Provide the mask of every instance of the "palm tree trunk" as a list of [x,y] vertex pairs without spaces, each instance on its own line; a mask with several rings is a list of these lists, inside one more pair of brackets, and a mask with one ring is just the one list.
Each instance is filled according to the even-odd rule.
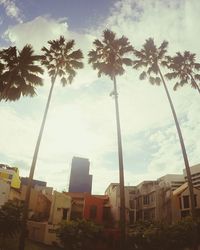
[[121,249],[124,249],[125,242],[126,236],[126,225],[125,206],[125,199],[124,180],[124,176],[123,157],[122,148],[121,133],[120,122],[119,113],[118,96],[117,89],[116,78],[115,76],[113,77],[114,91],[115,102],[116,114],[117,131],[118,143],[118,149],[119,167],[119,172],[120,190],[120,224],[121,242]]
[[38,154],[41,141],[45,124],[48,111],[50,103],[53,90],[57,74],[56,74],[52,81],[52,82],[48,98],[44,114],[38,137],[37,142],[36,144],[33,158],[29,175],[28,183],[27,187],[25,200],[24,205],[23,213],[22,224],[21,232],[19,242],[19,250],[24,250],[25,246],[25,241],[27,234],[27,230],[26,226],[28,217],[28,211],[30,198],[31,192],[32,182],[34,174]]
[[185,169],[186,169],[188,185],[190,197],[191,207],[191,213],[193,220],[195,217],[195,204],[194,195],[193,186],[190,169],[189,163],[188,159],[184,142],[182,134],[177,117],[172,101],[168,90],[163,76],[159,67],[158,65],[158,68],[159,74],[162,80],[167,96],[168,100],[170,104],[171,109],[174,119],[180,142],[183,156],[185,165]]

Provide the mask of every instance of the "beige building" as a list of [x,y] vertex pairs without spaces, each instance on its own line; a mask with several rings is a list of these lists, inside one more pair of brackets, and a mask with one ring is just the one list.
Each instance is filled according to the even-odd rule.
[[[191,204],[190,199],[188,184],[186,183],[180,187],[174,191],[173,190],[172,205],[172,221],[174,222],[179,220],[185,217],[190,215]],[[196,211],[197,215],[200,215],[200,189],[194,187],[194,191],[195,203]]]
[[[171,220],[171,196],[172,192],[171,188],[166,185],[160,186],[158,181],[145,181],[136,186],[125,186],[125,196],[126,218],[126,222],[130,225],[139,220],[164,220],[170,222]],[[112,215],[117,226],[120,216],[120,192],[118,183],[111,183],[106,190],[105,193],[109,198],[110,206]]]
[[81,219],[83,218],[83,214],[84,208],[85,197],[87,193],[77,192],[65,192],[66,195],[70,197],[71,197],[71,210],[70,219],[73,220],[78,218]]
[[49,220],[48,220],[50,224],[56,225],[60,223],[64,220],[68,221],[70,219],[71,209],[71,197],[65,194],[66,193],[62,193],[55,191],[54,190],[52,201],[50,213]]
[[[52,194],[53,188],[46,187],[38,188],[33,186],[31,189],[30,199],[29,204],[29,218],[33,218],[34,220],[47,221],[49,217],[50,213],[51,204],[52,200]],[[20,198],[21,200],[25,200],[26,190],[27,192],[27,185],[21,185],[21,193]],[[46,191],[47,189],[47,193]]]
[[[109,198],[109,202],[111,211],[113,218],[117,226],[120,219],[120,188],[118,183],[111,183],[106,190],[105,193]],[[128,224],[133,224],[136,219],[136,204],[137,188],[134,186],[126,186],[125,189],[125,202],[126,216],[126,220]]]
[[183,184],[185,183],[185,179],[183,175],[181,174],[168,174],[166,175],[161,177],[157,179],[158,182],[161,187],[166,187],[171,188],[172,191],[176,190],[179,187]]
[[67,196],[66,194],[55,191],[54,190],[52,197],[51,205],[50,210],[49,217],[45,220],[47,221],[41,221],[29,220],[28,223],[29,238],[32,240],[44,243],[48,245],[51,245],[55,243],[59,244],[59,242],[56,235],[56,231],[58,228],[60,223],[64,221],[68,221],[70,217],[71,209],[71,197]]
[[172,189],[167,186],[160,186],[158,181],[145,181],[143,182],[137,186],[138,190],[137,203],[136,208],[137,214],[136,216],[137,220],[153,220],[169,222],[171,221],[171,190]]

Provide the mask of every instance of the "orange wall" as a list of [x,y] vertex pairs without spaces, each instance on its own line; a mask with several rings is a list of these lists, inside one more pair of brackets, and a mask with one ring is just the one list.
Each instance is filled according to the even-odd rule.
[[91,219],[95,222],[101,224],[103,221],[103,210],[104,200],[103,198],[99,198],[92,195],[86,195],[85,198],[84,208],[83,215],[84,218],[89,220],[90,218],[90,207],[93,205],[95,205],[97,208],[96,218],[95,219]]

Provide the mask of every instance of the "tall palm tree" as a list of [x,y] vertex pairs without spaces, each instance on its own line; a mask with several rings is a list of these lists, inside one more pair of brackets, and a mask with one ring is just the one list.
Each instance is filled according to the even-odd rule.
[[49,48],[43,47],[42,50],[44,53],[41,62],[47,69],[48,73],[51,78],[51,86],[46,106],[42,122],[35,149],[30,171],[29,177],[29,181],[27,187],[25,202],[25,207],[23,217],[23,225],[22,232],[20,238],[19,250],[24,250],[25,241],[26,233],[26,224],[28,213],[28,206],[30,198],[31,186],[32,181],[34,174],[37,158],[44,128],[49,107],[51,99],[52,93],[57,77],[60,77],[62,85],[64,86],[68,84],[71,84],[73,80],[76,75],[76,70],[83,68],[83,64],[81,61],[83,57],[82,51],[79,49],[74,51],[75,42],[74,40],[66,41],[64,37],[60,35],[60,39],[49,41],[48,40]]
[[191,212],[193,219],[195,215],[195,208],[194,195],[193,188],[189,163],[184,142],[182,134],[177,117],[174,106],[171,99],[165,80],[161,71],[161,66],[166,66],[167,64],[165,56],[166,52],[167,52],[168,42],[164,41],[163,42],[158,49],[154,42],[153,38],[148,38],[140,51],[135,50],[134,52],[137,58],[138,59],[133,62],[133,68],[136,69],[145,68],[145,69],[140,75],[140,79],[142,80],[148,78],[151,84],[161,85],[161,81],[163,85],[169,102],[174,119],[179,138],[181,146],[184,161],[188,180],[188,185],[190,194],[191,206]]
[[33,97],[36,93],[35,91],[35,87],[43,85],[42,78],[37,74],[43,74],[43,69],[37,64],[41,57],[34,54],[34,51],[31,45],[25,45],[21,51],[18,51],[16,47],[9,47],[8,49],[4,49],[0,51],[0,61],[1,59],[0,68],[0,100],[10,101],[14,101],[18,100],[22,96],[29,96]]
[[[188,51],[186,51],[182,54],[178,51],[174,57],[168,56],[167,55],[168,68],[173,71],[164,75],[169,79],[178,79],[177,83],[174,86],[174,90],[177,90],[178,87],[181,87],[187,84],[190,84],[194,89],[198,90],[198,91],[200,95],[200,74],[197,73],[200,71],[200,63],[196,63],[196,54],[192,53]],[[199,83],[196,82],[199,81]]]
[[110,30],[106,29],[103,33],[103,37],[102,41],[96,39],[93,43],[95,49],[91,50],[88,55],[89,57],[89,63],[92,64],[94,70],[98,70],[98,77],[101,77],[102,74],[109,76],[113,82],[114,86],[114,91],[112,92],[114,96],[115,100],[116,116],[117,129],[118,147],[119,169],[120,193],[120,213],[121,239],[123,244],[125,240],[125,205],[124,182],[124,176],[123,157],[122,150],[121,133],[119,113],[118,96],[116,78],[116,76],[121,75],[125,72],[124,66],[132,66],[132,60],[128,57],[125,56],[133,51],[133,48],[127,38],[123,36],[120,38],[116,38],[116,34]]

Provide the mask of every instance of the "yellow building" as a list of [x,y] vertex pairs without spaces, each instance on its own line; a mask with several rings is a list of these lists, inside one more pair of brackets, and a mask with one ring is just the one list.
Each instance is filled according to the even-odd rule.
[[21,180],[20,182],[19,172],[18,168],[14,167],[9,167],[9,166],[4,164],[0,164],[0,180],[4,181],[9,184],[13,188],[19,189],[20,188]]

